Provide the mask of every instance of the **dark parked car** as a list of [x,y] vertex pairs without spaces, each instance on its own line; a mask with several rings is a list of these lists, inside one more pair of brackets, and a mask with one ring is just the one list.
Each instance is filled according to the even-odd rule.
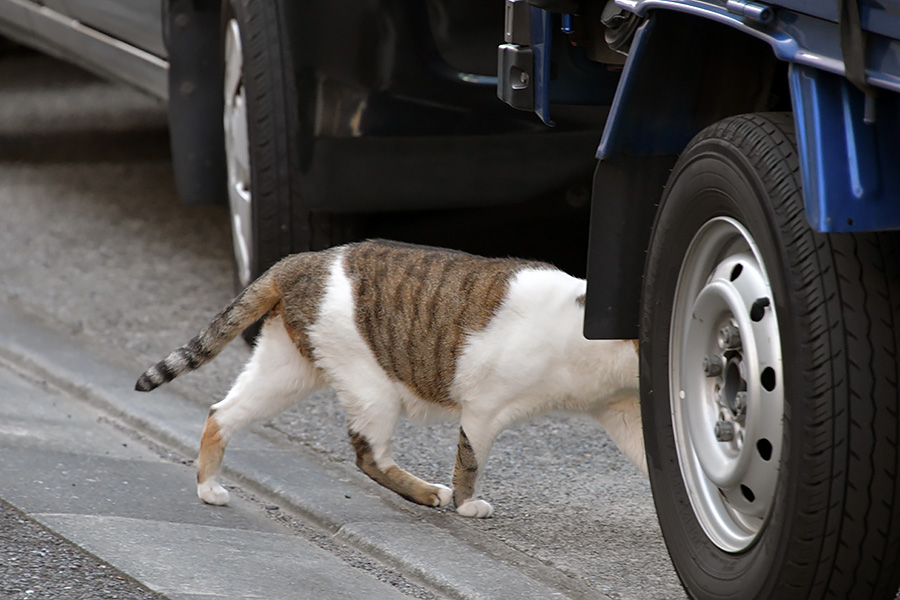
[[279,0],[0,0],[0,35],[77,64],[101,76],[128,83],[167,102],[177,191],[188,203],[230,203],[237,280],[243,285],[284,254],[348,240],[358,214],[400,210],[496,206],[532,198],[562,187],[578,175],[590,171],[604,111],[559,113],[555,130],[505,106],[496,96],[496,49],[503,26],[504,2],[464,2],[457,0],[334,1],[314,3]]

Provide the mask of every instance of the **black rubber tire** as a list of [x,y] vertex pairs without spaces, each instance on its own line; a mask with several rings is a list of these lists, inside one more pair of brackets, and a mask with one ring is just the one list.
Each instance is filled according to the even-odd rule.
[[[788,114],[759,114],[730,117],[702,131],[687,147],[672,172],[654,224],[642,292],[640,347],[642,414],[651,485],[662,531],[674,566],[688,594],[695,598],[894,598],[900,584],[900,506],[898,393],[900,336],[900,254],[895,234],[820,234],[810,229],[804,214],[792,116]],[[771,510],[754,542],[741,552],[729,553],[718,548],[703,531],[687,495],[677,453],[670,402],[668,348],[674,295],[685,251],[702,224],[719,215],[738,220],[756,240],[770,278],[782,348],[785,401],[781,465]]]
[[[302,174],[303,153],[309,151],[309,140],[312,134],[311,111],[304,109],[303,95],[315,94],[314,75],[294,66],[294,59],[299,36],[291,29],[291,19],[285,14],[285,1],[257,0],[224,0],[222,16],[223,31],[230,19],[235,18],[240,28],[243,53],[243,79],[247,97],[247,113],[250,156],[250,188],[252,199],[252,220],[253,242],[250,251],[250,280],[255,279],[281,258],[291,253],[321,249],[351,240],[353,236],[353,219],[309,211],[304,201]],[[244,339],[251,343],[259,329],[259,322],[244,332]],[[235,286],[238,290],[243,286],[235,274]]]

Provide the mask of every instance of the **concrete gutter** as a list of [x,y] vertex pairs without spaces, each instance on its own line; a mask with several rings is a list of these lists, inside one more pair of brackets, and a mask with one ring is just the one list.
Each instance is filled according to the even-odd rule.
[[[509,547],[503,561],[493,552],[461,539],[427,521],[433,510],[414,506],[403,506],[385,497],[366,480],[348,475],[251,431],[238,436],[228,448],[224,477],[280,506],[309,519],[339,538],[447,597],[465,599],[520,599],[581,597],[577,586],[559,585],[559,581],[538,580],[516,568],[517,552]],[[206,410],[167,386],[148,395],[132,391],[138,374],[84,349],[77,340],[59,333],[7,306],[0,305],[0,356],[44,378],[65,391],[114,416],[145,435],[188,456],[195,456]]]

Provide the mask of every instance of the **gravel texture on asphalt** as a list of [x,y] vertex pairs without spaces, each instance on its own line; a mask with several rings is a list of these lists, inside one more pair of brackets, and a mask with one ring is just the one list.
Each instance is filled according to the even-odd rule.
[[160,600],[162,597],[97,558],[47,530],[0,499],[0,598],[7,600],[37,600],[41,599],[66,600]]

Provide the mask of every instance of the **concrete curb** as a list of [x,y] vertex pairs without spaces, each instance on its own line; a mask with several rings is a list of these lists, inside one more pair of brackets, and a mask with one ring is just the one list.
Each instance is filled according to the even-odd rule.
[[[423,582],[448,597],[464,599],[500,598],[504,599],[567,598],[566,594],[415,515],[418,506],[403,511],[364,488],[342,478],[311,459],[251,432],[237,437],[229,447],[224,476],[304,515],[349,543]],[[55,385],[112,414],[157,441],[190,456],[197,455],[200,430],[206,417],[206,410],[167,388],[156,391],[150,396],[132,391],[137,374],[83,349],[77,341],[56,332],[8,306],[0,305],[0,355],[46,378]]]

